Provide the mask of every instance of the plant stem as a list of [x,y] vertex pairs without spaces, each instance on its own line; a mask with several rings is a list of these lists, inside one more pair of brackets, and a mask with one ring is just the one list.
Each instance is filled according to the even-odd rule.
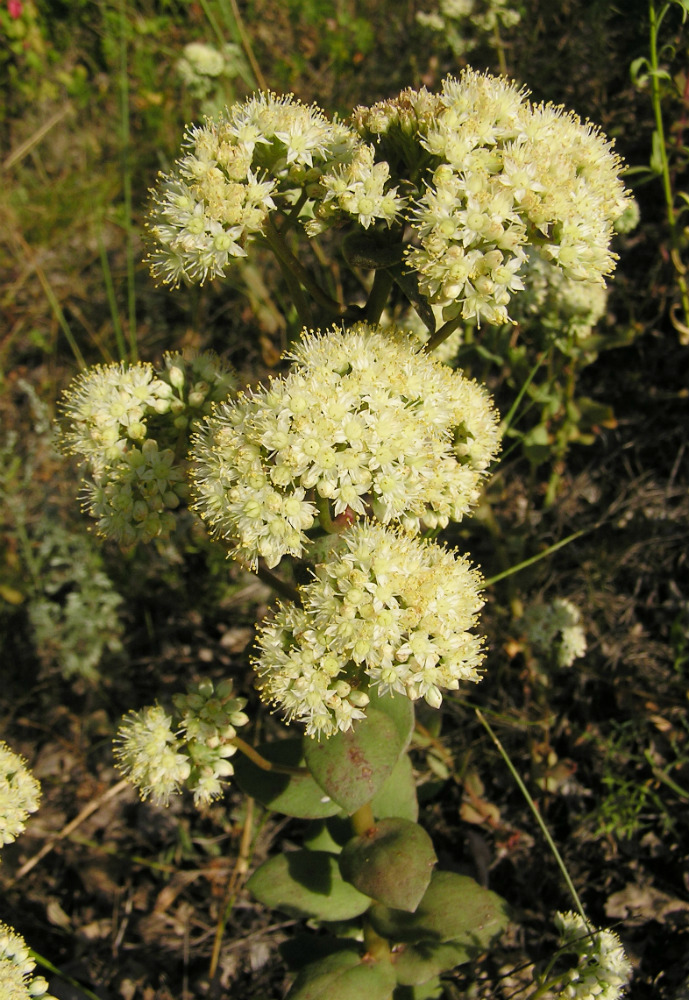
[[375,824],[375,820],[370,802],[360,807],[350,818],[351,825],[353,830],[356,835],[361,836],[365,835]]
[[486,587],[490,586],[509,576],[522,570],[548,556],[573,541],[591,531],[595,530],[599,525],[596,525],[590,528],[582,529],[573,533],[539,553],[506,570],[491,577],[485,580],[484,585]]
[[579,897],[562,858],[548,830],[534,801],[504,748],[488,722],[477,707],[475,711],[476,716],[488,733],[506,764],[526,801],[558,865],[579,913],[587,926],[590,926]]
[[389,295],[394,281],[393,277],[385,268],[380,268],[375,271],[373,283],[368,298],[364,311],[365,318],[369,323],[374,324],[378,323],[388,301]]
[[[269,88],[254,54],[250,39],[245,29],[236,0],[229,0],[237,30],[246,55],[259,88],[263,91],[268,91]],[[223,9],[225,5],[224,0],[220,0],[220,4]]]
[[[298,605],[301,606],[301,598],[297,589],[274,574],[265,566],[259,563],[255,571],[256,575],[265,583],[271,587],[275,592]],[[250,571],[249,567],[245,567]]]
[[[681,260],[673,193],[667,151],[661,103],[658,57],[658,30],[670,6],[669,2],[663,7],[658,16],[653,0],[649,1],[650,41],[650,75],[651,93],[658,145],[657,150],[660,160],[662,182],[666,205],[667,219],[670,229],[672,248],[671,258],[676,272],[676,279],[680,294],[684,319],[683,329],[673,321],[679,332],[689,337],[689,287],[685,278],[686,270]],[[683,335],[681,343],[685,343]]]
[[318,284],[306,268],[302,265],[289,248],[269,214],[266,219],[265,230],[265,237],[278,260],[286,266],[317,303],[331,314],[337,316],[342,315],[343,311],[341,305],[329,296]]
[[275,773],[289,775],[304,776],[310,773],[306,767],[295,767],[287,765],[277,764],[266,759],[240,737],[235,736],[230,742],[233,745],[257,766],[262,770]]
[[372,926],[368,917],[364,916],[363,930],[364,936],[364,944],[368,955],[377,962],[384,961],[391,961],[392,954],[389,941],[378,934]]
[[429,340],[425,346],[425,351],[429,353],[451,335],[461,324],[461,317],[456,317],[443,324],[440,328]]
[[126,241],[126,249],[129,353],[131,363],[138,361],[138,349],[136,333],[136,304],[134,256],[132,234],[132,191],[129,107],[129,92],[127,42],[127,25],[125,11],[125,1],[121,0],[120,10],[120,137],[122,164],[124,208],[124,222]]

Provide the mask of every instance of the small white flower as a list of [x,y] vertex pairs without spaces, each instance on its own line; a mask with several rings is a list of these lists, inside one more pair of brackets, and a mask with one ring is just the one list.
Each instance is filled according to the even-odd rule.
[[6,743],[0,741],[0,847],[15,840],[24,829],[29,815],[38,809],[41,793],[39,784],[28,768],[24,759],[12,751]]

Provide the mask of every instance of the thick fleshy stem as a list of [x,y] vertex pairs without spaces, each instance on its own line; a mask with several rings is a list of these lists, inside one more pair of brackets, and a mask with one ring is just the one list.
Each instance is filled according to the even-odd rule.
[[[369,956],[376,961],[391,961],[392,952],[389,941],[376,932],[365,913],[363,920],[364,943],[368,957]],[[376,823],[370,802],[360,807],[350,818],[351,825],[355,835],[364,836]]]
[[317,303],[329,313],[336,316],[342,315],[343,309],[340,303],[330,297],[317,283],[309,272],[300,262],[289,248],[269,214],[266,219],[264,236],[278,259],[298,280]]
[[462,321],[460,316],[453,319],[449,320],[444,324],[431,337],[425,345],[425,351],[429,353],[450,336],[460,325]]

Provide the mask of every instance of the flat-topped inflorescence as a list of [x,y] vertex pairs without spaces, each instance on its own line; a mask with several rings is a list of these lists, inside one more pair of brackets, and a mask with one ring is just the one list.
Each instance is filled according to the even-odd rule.
[[171,534],[176,522],[174,511],[186,501],[188,491],[184,473],[184,463],[190,432],[196,422],[209,413],[212,403],[225,398],[236,386],[236,377],[213,352],[206,352],[188,357],[176,352],[164,355],[163,366],[156,371],[150,363],[101,365],[82,373],[65,393],[61,403],[66,423],[60,439],[64,452],[77,456],[88,468],[91,478],[84,481],[83,506],[97,521],[97,532],[126,546]]
[[174,696],[174,713],[169,715],[159,704],[125,715],[118,732],[115,750],[118,768],[139,791],[142,799],[151,798],[156,805],[167,805],[172,797],[186,787],[193,791],[195,806],[203,806],[222,794],[228,778],[235,772],[229,759],[237,752],[233,742],[238,728],[248,723],[248,716],[243,712],[247,699],[236,697],[232,681],[222,681],[216,685],[208,679],[203,679],[190,687],[186,693]]
[[23,937],[6,924],[0,921],[0,997],[4,1000],[33,1000],[38,997],[47,1000],[56,1000],[47,992],[48,984],[44,978],[31,976],[37,964],[32,957]]
[[171,284],[220,276],[229,262],[246,254],[251,237],[265,231],[269,212],[281,212],[311,237],[336,224],[346,232],[376,228],[389,257],[394,243],[408,270],[417,273],[419,293],[445,309],[445,317],[502,324],[510,321],[509,302],[524,287],[521,273],[529,246],[577,280],[602,283],[616,263],[610,245],[614,225],[632,204],[619,176],[623,164],[599,129],[559,106],[530,103],[527,90],[506,79],[466,68],[458,78],[446,77],[439,94],[407,88],[395,98],[354,110],[350,126],[329,119],[316,107],[306,108],[293,98],[262,94],[231,107],[223,117],[189,128],[185,141],[189,152],[178,161],[172,174],[161,176],[149,227],[155,245],[149,258],[154,275]]
[[263,232],[268,214],[279,206],[289,208],[304,193],[305,200],[314,189],[325,167],[349,163],[362,143],[354,131],[337,121],[329,121],[318,107],[302,105],[293,95],[280,96],[263,92],[232,106],[226,113],[199,126],[189,126],[183,142],[187,150],[169,174],[160,174],[158,188],[154,190],[149,229],[153,244],[148,260],[154,276],[175,287],[183,281],[200,283],[225,274],[225,268],[236,258],[247,256],[246,245],[251,238]]
[[272,567],[286,554],[301,556],[309,542],[306,533],[320,521],[330,531],[329,518],[372,517],[383,523],[398,522],[413,531],[462,519],[477,501],[479,486],[499,448],[498,419],[487,393],[478,385],[422,352],[421,345],[406,333],[360,323],[349,329],[310,333],[286,356],[293,360],[292,372],[249,394],[216,408],[194,436],[191,457],[197,510],[215,533],[232,543],[236,555],[253,565],[260,556]]
[[280,606],[271,621],[260,631],[255,667],[260,678],[258,685],[262,698],[278,707],[288,720],[305,723],[307,735],[323,738],[348,729],[356,719],[364,717],[370,686],[382,694],[425,700],[436,709],[442,704],[442,690],[456,690],[462,681],[480,681],[479,668],[484,656],[482,638],[473,633],[483,601],[480,595],[482,577],[464,557],[382,525],[363,522],[346,529],[328,560],[316,566],[314,580],[300,589],[301,606]]
[[0,847],[14,841],[24,829],[30,814],[38,809],[41,793],[39,782],[35,779],[23,758],[10,749],[6,743],[0,741]]
[[559,977],[557,996],[569,1000],[620,1000],[631,977],[632,969],[618,936],[612,931],[591,929],[581,916],[573,912],[556,914],[555,922],[560,934],[560,949],[569,958],[573,955],[574,963],[570,961],[568,970]]

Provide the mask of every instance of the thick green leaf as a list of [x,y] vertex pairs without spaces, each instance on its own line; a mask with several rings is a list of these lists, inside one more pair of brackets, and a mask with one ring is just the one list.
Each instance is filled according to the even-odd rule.
[[500,896],[482,887],[471,878],[451,872],[437,871],[432,874],[430,885],[414,914],[378,904],[374,905],[369,914],[373,926],[378,933],[394,942],[420,942],[439,943],[451,941],[477,951],[485,950],[492,939],[505,928],[509,919],[506,903]]
[[434,978],[418,986],[408,986],[398,985],[393,994],[393,1000],[441,1000],[444,994],[444,987],[442,981],[437,977]]
[[374,708],[368,708],[366,718],[356,723],[353,728],[344,733],[339,732],[325,741],[306,740],[304,746],[307,765],[316,781],[331,799],[351,815],[361,806],[371,800],[391,773],[396,763],[403,744],[398,728],[389,716]]
[[362,956],[364,948],[358,941],[351,939],[319,934],[311,932],[298,932],[293,934],[277,947],[281,957],[290,970],[298,971],[317,960],[325,958],[333,954],[345,951],[354,954],[358,961]]
[[399,693],[393,694],[379,695],[376,689],[371,688],[368,692],[370,700],[367,713],[372,709],[383,712],[392,720],[397,730],[401,744],[400,751],[409,745],[414,730],[415,720],[414,704],[410,699]]
[[391,1000],[396,983],[394,968],[388,961],[376,964],[365,963],[351,953],[342,951],[315,962],[302,969],[288,995],[287,1000],[366,1000]]
[[[307,772],[302,776],[285,775],[260,769],[243,755],[237,754],[233,759],[235,777],[242,791],[274,810],[293,817],[311,819],[329,817],[340,811],[340,807],[330,798]],[[303,738],[289,738],[258,746],[257,751],[270,762],[298,766],[303,763]]]
[[[325,820],[316,820],[309,824],[302,841],[305,848],[312,851],[324,851],[333,854],[339,854],[343,846],[335,841]],[[351,835],[351,824],[349,820],[346,820],[347,826]]]
[[331,921],[346,920],[358,916],[368,908],[370,899],[356,890],[352,885],[342,879],[336,859],[331,853],[300,850],[279,855],[270,859],[258,868],[247,882],[248,888],[257,899],[265,905],[295,916]]
[[418,818],[418,803],[415,783],[410,757],[404,752],[398,760],[392,772],[380,790],[374,797],[371,804],[375,818],[400,817],[415,822]]
[[421,941],[416,943],[403,945],[395,954],[394,959],[398,983],[407,986],[419,986],[436,977],[440,973],[448,971],[475,958],[483,949],[452,942],[439,942]]
[[353,884],[359,891],[388,906],[407,911],[414,911],[421,901],[429,885],[432,869],[437,861],[431,839],[423,828],[411,821],[399,818],[387,818],[379,821],[363,835],[353,837],[344,848],[339,858],[340,871],[345,879]]

